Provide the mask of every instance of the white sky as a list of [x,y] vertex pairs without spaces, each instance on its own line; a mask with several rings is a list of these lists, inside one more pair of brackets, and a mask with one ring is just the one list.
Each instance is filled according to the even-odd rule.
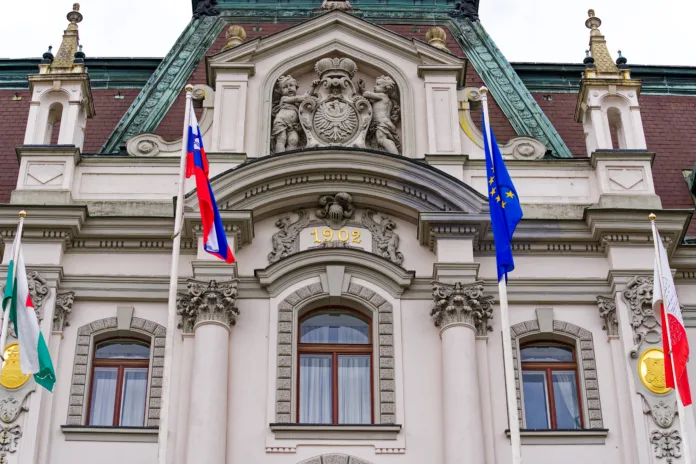
[[[589,32],[584,25],[588,8],[594,8],[604,24],[601,29],[607,38],[610,51],[614,56],[620,48],[630,64],[696,65],[696,2],[692,0],[583,0],[480,0],[482,22],[509,61],[567,62],[581,63],[588,44]],[[80,27],[81,42],[88,57],[163,57],[190,19],[190,0],[81,0],[81,11],[85,18]],[[6,16],[0,31],[0,57],[38,57],[52,44],[55,52],[61,41],[62,31],[67,24],[65,16],[73,3],[69,0],[26,0],[30,7],[22,10],[22,14]]]

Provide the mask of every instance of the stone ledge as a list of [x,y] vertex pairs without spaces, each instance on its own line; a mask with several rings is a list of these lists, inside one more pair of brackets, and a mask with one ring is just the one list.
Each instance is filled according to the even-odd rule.
[[159,427],[136,427],[80,426],[62,425],[61,429],[64,435],[66,441],[82,441],[105,442],[135,442],[156,443],[158,440]]
[[[521,445],[603,445],[609,432],[608,429],[558,430],[541,430],[521,429]],[[506,437],[510,438],[510,432],[508,428],[505,432]]]
[[273,423],[269,425],[275,435],[276,439],[301,439],[324,440],[396,440],[402,426],[397,424],[393,425],[346,425],[300,424]]

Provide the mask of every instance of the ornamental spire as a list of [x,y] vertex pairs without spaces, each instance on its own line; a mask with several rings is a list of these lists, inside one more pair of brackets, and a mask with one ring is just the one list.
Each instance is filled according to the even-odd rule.
[[600,32],[599,27],[602,23],[600,19],[595,16],[595,11],[591,8],[588,12],[589,17],[585,23],[586,27],[590,30],[590,48],[591,56],[594,60],[594,66],[598,74],[609,73],[619,73],[619,69],[614,62],[608,50],[604,36]]
[[75,3],[71,12],[67,13],[67,18],[70,23],[64,32],[63,39],[58,51],[47,72],[52,73],[83,72],[83,69],[74,69],[76,65],[83,68],[85,63],[75,63],[75,57],[76,53],[82,53],[79,49],[79,39],[78,24],[83,20],[83,16],[79,11],[80,7],[79,3]]

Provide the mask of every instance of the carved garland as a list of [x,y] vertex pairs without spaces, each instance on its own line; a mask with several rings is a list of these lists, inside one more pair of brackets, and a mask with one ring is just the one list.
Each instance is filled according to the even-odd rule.
[[[117,330],[118,324],[116,316],[94,321],[79,328],[76,346],[68,412],[67,425],[83,425],[83,416],[87,408],[88,396],[88,375],[87,368],[93,347],[93,335],[110,330]],[[164,353],[166,330],[163,326],[151,321],[140,318],[132,317],[130,329],[135,332],[143,333],[153,338],[151,346],[152,351],[148,409],[146,426],[159,426],[161,395],[164,360]]]
[[[393,308],[391,304],[375,292],[355,283],[351,283],[348,288],[347,293],[356,297],[373,311],[373,321],[378,322],[379,376],[379,415],[381,424],[394,424],[396,420],[395,411],[394,351],[393,328]],[[315,283],[299,289],[288,296],[278,305],[278,346],[277,365],[276,422],[281,423],[291,423],[291,403],[292,394],[296,387],[292,385],[293,362],[292,342],[296,324],[296,313],[294,309],[307,300],[318,295],[324,294],[321,284]]]
[[682,456],[681,451],[682,439],[678,430],[665,431],[657,430],[653,430],[651,433],[650,442],[653,444],[655,457],[658,459],[666,458],[666,462],[669,464],[673,463],[675,458],[679,458]]
[[[578,364],[581,373],[587,406],[588,416],[585,423],[585,429],[603,429],[603,423],[597,375],[593,338],[591,332],[576,325],[558,320],[553,320],[553,333],[561,335],[575,340],[579,350],[580,358]],[[522,400],[520,363],[518,354],[519,348],[519,340],[529,335],[540,332],[537,320],[531,320],[514,325],[511,329],[513,342],[513,355],[520,426],[523,426]]]

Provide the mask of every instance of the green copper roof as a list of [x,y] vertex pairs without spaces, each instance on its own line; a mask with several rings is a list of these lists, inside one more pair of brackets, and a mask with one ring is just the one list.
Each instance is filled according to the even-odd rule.
[[[250,8],[267,8],[286,9],[290,8],[297,9],[315,9],[320,7],[324,0],[218,0],[218,7],[220,9],[245,7]],[[437,8],[450,9],[455,5],[455,0],[350,0],[352,6],[357,9],[390,9],[395,7],[402,8]],[[194,11],[199,0],[192,0],[192,8]]]

